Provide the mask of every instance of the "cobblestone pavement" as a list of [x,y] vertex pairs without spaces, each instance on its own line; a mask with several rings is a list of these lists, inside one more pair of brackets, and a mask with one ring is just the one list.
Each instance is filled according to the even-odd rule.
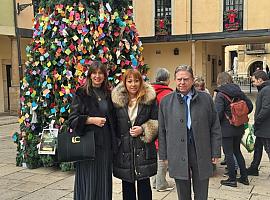
[[[12,117],[8,118],[0,116],[0,194],[0,200],[11,200],[15,199],[26,200],[54,200],[58,199],[65,200],[69,200],[73,199],[73,194],[74,172],[62,172],[56,168],[47,168],[29,169],[21,167],[16,167],[15,163],[16,151],[16,145],[12,143],[11,136],[12,134],[19,129],[18,123],[14,123],[15,118]],[[257,177],[249,176],[250,184],[248,187],[239,183],[237,188],[233,188],[220,185],[220,180],[224,179],[223,174],[225,171],[224,166],[218,165],[214,176],[210,179],[209,192],[209,200],[270,200],[270,163],[265,153],[264,153],[260,168],[260,176]],[[177,200],[177,194],[175,189],[169,192],[158,192],[153,189],[153,200]],[[114,178],[113,181],[113,200],[121,200],[121,180]],[[248,167],[253,155],[246,152],[247,151],[243,149],[245,159]],[[168,178],[173,185],[173,179]]]

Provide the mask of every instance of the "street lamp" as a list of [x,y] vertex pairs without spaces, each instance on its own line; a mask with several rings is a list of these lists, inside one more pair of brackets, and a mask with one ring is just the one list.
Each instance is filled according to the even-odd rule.
[[22,11],[29,6],[32,6],[32,3],[25,4],[21,4],[17,3],[17,14],[19,15],[21,11]]

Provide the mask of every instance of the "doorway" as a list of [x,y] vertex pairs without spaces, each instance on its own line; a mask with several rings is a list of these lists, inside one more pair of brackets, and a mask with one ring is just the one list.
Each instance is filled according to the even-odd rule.
[[8,112],[10,109],[10,100],[9,91],[9,87],[11,87],[11,83],[12,77],[11,78],[12,73],[12,69],[11,65],[6,65],[6,77],[7,83],[6,85],[7,89],[6,87],[7,94],[7,98]]

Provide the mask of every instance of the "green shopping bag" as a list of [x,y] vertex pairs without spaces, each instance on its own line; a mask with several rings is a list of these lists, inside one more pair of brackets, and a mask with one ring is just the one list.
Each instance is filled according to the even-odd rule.
[[255,138],[256,138],[254,134],[254,128],[252,124],[245,123],[247,124],[244,125],[245,128],[245,132],[241,140],[241,144],[245,147],[248,152],[251,153],[254,149]]

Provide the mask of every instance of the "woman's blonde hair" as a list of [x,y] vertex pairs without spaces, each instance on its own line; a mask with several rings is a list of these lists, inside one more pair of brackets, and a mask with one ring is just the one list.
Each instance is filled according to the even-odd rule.
[[132,77],[136,79],[139,79],[140,85],[139,92],[138,90],[137,96],[137,100],[138,104],[140,102],[142,97],[146,94],[146,91],[143,83],[144,81],[141,74],[138,70],[131,69],[127,69],[123,76],[123,83],[126,89],[127,89],[126,84],[127,79],[130,77]]

